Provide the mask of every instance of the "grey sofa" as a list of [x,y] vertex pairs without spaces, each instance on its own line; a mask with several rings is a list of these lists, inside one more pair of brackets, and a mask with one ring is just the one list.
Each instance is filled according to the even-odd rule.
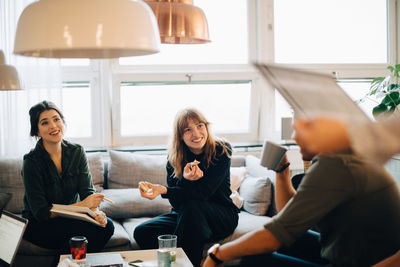
[[[100,207],[113,221],[115,226],[115,232],[103,251],[112,251],[135,250],[139,248],[133,237],[133,231],[137,225],[155,216],[169,211],[171,207],[167,199],[158,198],[152,201],[141,197],[137,186],[139,181],[143,180],[162,184],[166,184],[166,156],[116,151],[87,153],[94,184],[97,190],[116,203],[103,202]],[[238,226],[232,235],[221,241],[221,243],[231,241],[252,230],[262,227],[276,212],[273,194],[273,184],[275,177],[274,172],[269,171],[259,165],[259,159],[251,155],[243,156],[234,154],[232,158],[231,175],[232,184],[236,186],[237,192],[235,201],[242,203]],[[19,215],[23,208],[23,200],[24,188],[20,172],[22,164],[22,158],[6,159],[2,158],[0,162],[0,193],[12,193],[12,197],[4,209]],[[15,261],[15,266],[52,266],[58,262],[58,255],[56,251],[38,247],[23,239]]]

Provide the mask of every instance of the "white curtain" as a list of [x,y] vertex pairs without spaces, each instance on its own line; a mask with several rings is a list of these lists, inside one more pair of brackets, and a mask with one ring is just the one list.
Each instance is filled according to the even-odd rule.
[[61,67],[60,60],[56,59],[32,58],[13,55],[14,40],[18,19],[24,8],[31,3],[36,1],[32,0],[0,0],[0,48],[4,52],[7,64],[14,65],[17,69],[23,87],[23,91],[0,91],[0,157],[20,157],[26,153],[35,145],[36,140],[29,136],[30,128],[29,115],[28,113],[31,106],[43,100],[49,100],[54,102],[57,106],[61,107],[62,93]]

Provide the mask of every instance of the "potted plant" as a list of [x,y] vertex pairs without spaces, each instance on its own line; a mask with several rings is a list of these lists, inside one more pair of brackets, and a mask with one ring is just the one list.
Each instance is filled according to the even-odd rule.
[[374,79],[371,83],[369,91],[360,101],[361,102],[370,97],[373,96],[378,100],[382,99],[380,103],[377,101],[378,105],[374,107],[372,112],[375,119],[378,119],[383,116],[387,116],[396,113],[400,114],[400,91],[400,84],[399,80],[400,76],[400,64],[396,64],[395,66],[388,66],[387,69],[392,73],[385,77],[378,77]]

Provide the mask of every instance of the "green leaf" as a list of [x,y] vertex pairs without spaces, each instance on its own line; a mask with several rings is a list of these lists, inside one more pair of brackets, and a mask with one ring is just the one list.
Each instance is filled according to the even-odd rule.
[[381,104],[385,104],[387,106],[393,106],[391,105],[397,106],[396,101],[399,97],[399,92],[392,92],[388,94],[387,94],[382,101]]
[[386,105],[381,103],[377,106],[373,108],[372,112],[374,117],[376,118],[383,113],[385,113],[389,110],[388,109]]
[[400,78],[400,64],[396,64],[391,72],[392,72],[394,77],[399,78]]
[[396,90],[400,88],[400,84],[397,84],[393,83],[395,84],[390,84],[388,88],[388,91],[391,91]]
[[366,95],[372,95],[376,94],[376,93],[381,91],[385,88],[388,81],[387,77],[389,77],[390,80],[390,76],[385,77],[378,77],[372,80],[370,87],[370,90],[368,94]]

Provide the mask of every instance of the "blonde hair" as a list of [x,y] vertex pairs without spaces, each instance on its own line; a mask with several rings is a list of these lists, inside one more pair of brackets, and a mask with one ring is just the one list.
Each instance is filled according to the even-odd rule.
[[223,139],[215,137],[211,134],[210,127],[210,122],[206,119],[202,113],[197,110],[193,108],[188,108],[181,110],[177,114],[173,126],[173,133],[171,137],[168,149],[168,159],[171,165],[174,169],[174,177],[178,178],[182,176],[184,166],[189,162],[187,157],[189,150],[187,146],[183,140],[184,129],[188,127],[188,120],[191,119],[205,124],[208,135],[206,142],[204,146],[204,157],[202,161],[203,166],[207,169],[215,158],[216,156],[216,144],[221,145],[222,149],[221,155],[225,154],[229,157],[231,157]]

